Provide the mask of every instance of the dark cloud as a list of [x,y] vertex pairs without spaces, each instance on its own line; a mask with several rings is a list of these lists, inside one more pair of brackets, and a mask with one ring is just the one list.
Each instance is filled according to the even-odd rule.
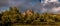
[[0,12],[3,11],[7,10],[9,5],[8,2],[8,0],[0,0]]
[[0,0],[0,7],[8,6],[8,0]]
[[0,3],[0,7],[8,6],[8,4],[4,3]]

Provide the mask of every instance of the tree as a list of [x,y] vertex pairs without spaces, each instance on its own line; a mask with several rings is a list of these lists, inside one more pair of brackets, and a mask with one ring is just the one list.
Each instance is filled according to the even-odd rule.
[[19,13],[19,9],[18,11],[17,7],[10,7],[10,11],[13,13]]
[[0,17],[0,21],[3,19],[1,19],[3,15],[3,14],[1,12]]
[[11,22],[12,23],[18,22],[19,16],[20,18],[20,13],[18,9],[15,7],[10,7],[10,10],[8,11],[3,12],[3,14],[2,19],[3,23],[7,23],[7,24]]

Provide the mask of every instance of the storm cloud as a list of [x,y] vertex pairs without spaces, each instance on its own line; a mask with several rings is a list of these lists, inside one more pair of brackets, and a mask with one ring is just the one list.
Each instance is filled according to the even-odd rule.
[[[0,12],[2,10],[6,10],[11,6],[15,6],[19,8],[19,10],[24,11],[28,10],[26,9],[31,9],[36,12],[42,13],[46,12],[53,13],[57,13],[55,12],[59,13],[60,9],[59,6],[60,8],[60,2],[59,4],[60,1],[57,1],[55,0],[55,2],[51,0],[53,2],[49,2],[45,3],[44,2],[46,2],[46,0],[0,0]],[[44,3],[40,3],[42,2],[43,2]]]

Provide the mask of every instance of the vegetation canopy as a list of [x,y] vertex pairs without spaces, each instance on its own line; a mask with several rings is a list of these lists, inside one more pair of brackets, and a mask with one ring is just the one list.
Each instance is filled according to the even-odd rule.
[[9,11],[7,11],[0,13],[0,26],[11,26],[15,24],[26,25],[49,25],[60,24],[59,21],[60,23],[60,14],[54,14],[46,13],[42,14],[35,12],[34,12],[31,10],[27,10],[27,11],[22,13],[18,11],[20,10],[17,9],[17,7],[10,7]]

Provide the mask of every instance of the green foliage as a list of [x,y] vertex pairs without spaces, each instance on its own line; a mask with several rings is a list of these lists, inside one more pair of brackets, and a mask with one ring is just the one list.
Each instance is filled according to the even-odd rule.
[[[32,13],[30,12],[30,13],[25,13],[25,15],[22,14],[21,12],[19,12],[19,10],[17,9],[17,7],[10,7],[10,10],[9,11],[6,11],[0,14],[1,24],[8,24],[8,25],[12,25],[12,24],[29,24],[29,25],[51,24],[52,23],[52,24],[55,24],[55,22],[60,22],[60,15],[59,14],[48,14],[49,13],[39,14],[40,13],[32,12]],[[31,13],[31,14],[30,14]],[[32,14],[32,15],[31,14]]]

